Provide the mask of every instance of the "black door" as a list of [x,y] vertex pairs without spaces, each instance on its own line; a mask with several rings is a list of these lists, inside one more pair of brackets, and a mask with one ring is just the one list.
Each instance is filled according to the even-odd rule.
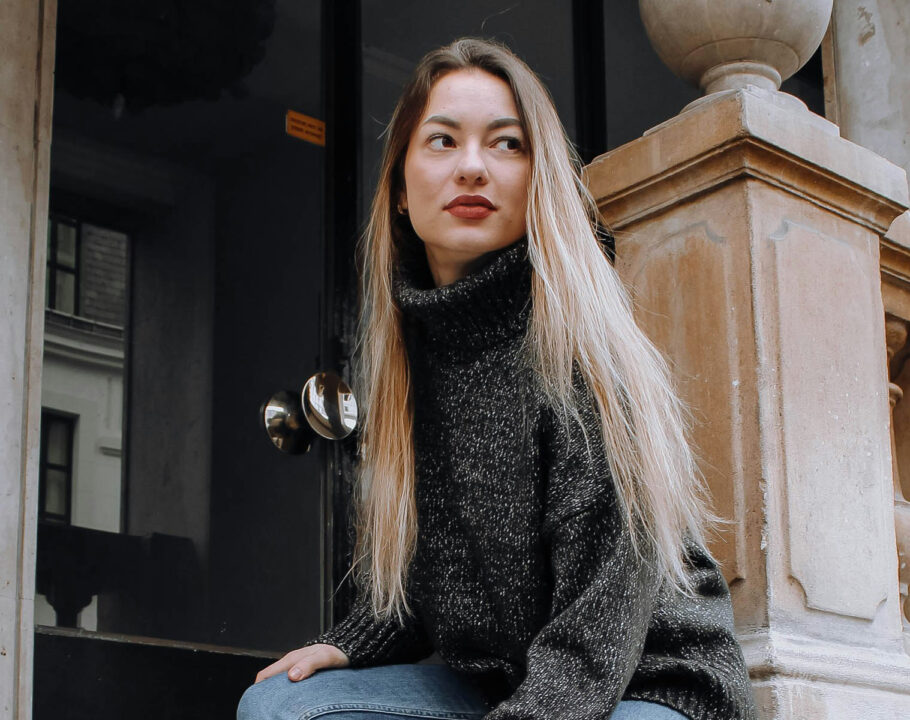
[[332,578],[331,493],[339,449],[318,443],[304,456],[284,456],[269,443],[260,418],[260,404],[276,390],[299,389],[310,374],[329,367],[344,372],[332,298],[349,292],[334,270],[351,246],[327,236],[324,66],[324,15],[319,0],[235,0],[223,5],[185,2],[119,3],[92,0],[59,3],[52,156],[46,336],[42,403],[44,412],[36,577],[35,718],[228,717],[258,669],[320,631],[331,610]]

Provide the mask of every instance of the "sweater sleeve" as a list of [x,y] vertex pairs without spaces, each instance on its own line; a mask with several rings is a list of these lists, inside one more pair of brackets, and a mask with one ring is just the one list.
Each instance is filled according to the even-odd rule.
[[525,678],[510,697],[485,716],[485,720],[531,720],[557,718],[568,720],[591,720],[609,717],[619,702],[641,657],[659,581],[651,563],[643,562],[632,546],[631,535],[623,519],[596,422],[600,422],[590,397],[579,406],[590,443],[590,455],[584,438],[573,419],[568,429],[551,415],[544,434],[544,449],[549,457],[543,530],[553,579],[553,596],[548,622],[539,630],[527,650]]
[[349,613],[330,629],[305,643],[303,647],[321,643],[333,645],[341,650],[349,657],[351,668],[398,663],[417,662],[433,653],[432,644],[425,631],[419,616],[406,616],[403,625],[393,618],[382,620],[375,618],[370,602],[359,596]]

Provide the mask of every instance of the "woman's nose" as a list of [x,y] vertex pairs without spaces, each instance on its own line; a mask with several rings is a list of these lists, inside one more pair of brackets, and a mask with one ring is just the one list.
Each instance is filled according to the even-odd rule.
[[480,145],[473,143],[469,143],[464,146],[459,158],[459,162],[456,171],[458,181],[470,183],[485,183],[488,178],[487,170]]

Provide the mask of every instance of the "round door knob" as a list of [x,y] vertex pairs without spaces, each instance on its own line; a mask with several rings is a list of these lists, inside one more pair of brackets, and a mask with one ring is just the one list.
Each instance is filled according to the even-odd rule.
[[356,426],[358,413],[356,400],[350,387],[335,372],[319,372],[310,377],[305,384],[301,393],[301,402],[306,420],[311,428],[322,437],[333,440],[343,439],[352,433]]
[[339,440],[349,436],[356,427],[358,416],[356,399],[350,387],[334,371],[317,372],[308,379],[300,393],[286,390],[275,393],[262,404],[260,412],[265,429],[271,441],[279,450],[291,454],[302,454],[310,449],[312,441],[317,435],[326,439]]

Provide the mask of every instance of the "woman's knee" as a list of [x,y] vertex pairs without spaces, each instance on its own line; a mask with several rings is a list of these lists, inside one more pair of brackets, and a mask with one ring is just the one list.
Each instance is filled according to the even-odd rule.
[[343,668],[321,669],[301,681],[290,681],[284,671],[267,678],[247,688],[237,706],[237,720],[297,720],[330,705],[356,700],[352,695],[352,686],[359,671]]
[[443,665],[404,664],[355,669],[347,668],[322,669],[302,681],[291,682],[283,672],[250,686],[239,700],[236,720],[299,720],[323,714],[330,707],[335,714],[342,710],[357,712],[360,716],[369,711],[410,716],[443,715],[450,717],[480,717],[489,708],[478,690]]
[[248,687],[241,697],[238,704],[236,716],[238,720],[253,720],[262,716],[259,710],[259,706],[261,702],[261,683],[257,683]]
[[304,700],[307,688],[297,683],[292,683],[283,672],[279,674],[265,679],[248,687],[240,699],[237,709],[237,720],[282,720],[288,716],[287,711],[291,694],[295,695],[296,705]]
[[258,720],[267,716],[262,706],[266,699],[264,691],[264,681],[252,685],[248,687],[241,697],[237,709],[237,720]]
[[686,716],[668,707],[658,703],[628,700],[620,702],[615,711],[611,716],[611,720],[688,720]]

